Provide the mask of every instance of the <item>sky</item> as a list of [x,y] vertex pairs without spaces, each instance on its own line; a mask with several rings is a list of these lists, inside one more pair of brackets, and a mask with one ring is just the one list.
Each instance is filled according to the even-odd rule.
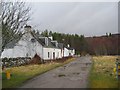
[[35,29],[41,32],[47,29],[50,31],[63,33],[76,34],[88,36],[99,36],[104,35],[107,33],[117,33],[118,31],[118,3],[116,2],[32,2],[30,3],[31,9],[31,20],[27,23],[29,24]]

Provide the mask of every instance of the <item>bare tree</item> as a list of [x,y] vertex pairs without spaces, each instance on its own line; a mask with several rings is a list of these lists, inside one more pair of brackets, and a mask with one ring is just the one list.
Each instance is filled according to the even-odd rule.
[[2,18],[2,50],[4,49],[5,45],[12,41],[14,39],[18,39],[21,35],[20,29],[23,28],[23,27],[27,22],[30,18],[29,14],[30,10],[30,7],[26,6],[25,2],[2,2],[2,13],[0,17]]

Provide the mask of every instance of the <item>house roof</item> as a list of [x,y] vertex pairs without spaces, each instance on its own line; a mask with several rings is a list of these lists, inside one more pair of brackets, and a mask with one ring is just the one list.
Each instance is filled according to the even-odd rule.
[[57,48],[61,48],[58,46],[58,42],[55,40],[53,41],[52,39],[51,43]]
[[48,38],[48,45],[51,47],[58,48],[52,43],[50,38]]
[[6,44],[5,48],[8,49],[9,48],[13,48],[20,39],[20,38],[16,39],[15,39],[10,42],[7,44]]
[[44,46],[44,44],[39,38],[36,34],[35,36],[35,33],[31,31],[32,32],[30,32],[33,37],[43,46]]
[[[44,37],[41,35],[37,36],[39,35],[37,35],[33,32],[31,32],[31,34],[41,45],[45,47],[58,48],[56,47],[55,47],[51,41],[48,37]],[[45,38],[49,39],[48,40],[48,47],[45,42]]]
[[65,47],[69,50],[74,50],[74,48],[69,47]]
[[[40,43],[43,47],[52,48],[56,48],[62,49],[63,47],[63,43],[58,43],[58,46],[56,47],[55,43],[57,42],[51,42],[51,39],[47,37],[45,37],[41,36],[43,35],[37,34],[34,32],[30,31],[29,33]],[[14,47],[16,44],[20,39],[19,37],[19,39],[13,40],[4,47],[7,48],[14,48]],[[46,45],[45,40],[45,38],[49,39],[48,40],[48,45]],[[65,47],[68,48],[66,49],[73,50],[73,48],[71,48]],[[23,36],[25,34],[24,32]],[[29,27],[29,26],[28,25],[28,27]]]
[[58,46],[61,50],[63,47],[63,43],[58,43]]
[[18,41],[16,40],[11,41],[10,43],[6,44],[5,48],[13,48]]

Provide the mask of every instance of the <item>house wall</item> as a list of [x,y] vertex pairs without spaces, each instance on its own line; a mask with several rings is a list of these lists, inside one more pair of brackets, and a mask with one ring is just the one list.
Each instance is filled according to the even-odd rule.
[[[44,58],[42,59],[47,60],[53,59],[61,58],[62,58],[61,55],[61,49],[53,48],[43,48],[44,53],[43,51]],[[53,56],[53,51],[55,54],[55,58]],[[48,54],[49,51],[49,56]]]
[[30,58],[34,57],[35,54],[39,55],[42,59],[43,58],[42,49],[43,46],[35,39],[35,42],[33,42],[30,40],[35,38],[29,33],[27,33],[24,35],[23,36],[19,42],[18,41],[19,45],[20,45],[24,47],[25,47],[24,53],[25,57],[32,57]]
[[75,50],[73,49],[74,50],[69,50],[69,55],[72,56],[75,54]]
[[64,51],[65,50],[61,49],[61,59],[64,55]]
[[64,57],[68,57],[69,55],[69,50],[66,48],[64,48]]
[[[4,50],[1,54],[1,58],[6,58],[4,57],[11,58],[11,56],[13,56],[13,49],[4,49]],[[12,57],[12,58],[13,58],[14,57]]]
[[73,55],[75,55],[75,49],[73,49]]
[[39,43],[37,42],[34,47],[35,47],[35,51],[37,52],[34,52],[38,54],[36,55],[38,55],[43,59],[44,58],[43,55],[43,46]]
[[19,45],[20,46],[16,46],[13,48],[8,49],[4,49],[4,50],[1,55],[1,58],[6,58],[4,57],[9,58],[13,58],[22,57],[26,57],[26,47]]
[[27,53],[26,48],[27,47],[21,46],[16,46],[11,50],[13,50],[12,55],[13,58],[21,57],[25,57],[26,55],[26,51]]
[[64,57],[73,56],[75,53],[75,49],[71,50],[70,50],[66,48],[64,48]]
[[56,55],[55,56],[56,60],[58,58],[62,58],[61,53],[61,49],[55,49]]

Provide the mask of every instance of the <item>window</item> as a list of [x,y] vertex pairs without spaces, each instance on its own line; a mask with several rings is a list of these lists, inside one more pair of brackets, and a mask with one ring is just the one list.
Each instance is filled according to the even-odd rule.
[[28,53],[26,53],[26,57],[28,57]]
[[71,56],[71,53],[69,53],[69,56]]
[[32,37],[31,42],[34,43],[35,41],[34,37],[33,39]]
[[53,52],[53,59],[55,59],[55,52]]
[[48,59],[49,57],[49,51],[48,53]]
[[58,51],[58,56],[56,57],[59,57],[59,53]]

